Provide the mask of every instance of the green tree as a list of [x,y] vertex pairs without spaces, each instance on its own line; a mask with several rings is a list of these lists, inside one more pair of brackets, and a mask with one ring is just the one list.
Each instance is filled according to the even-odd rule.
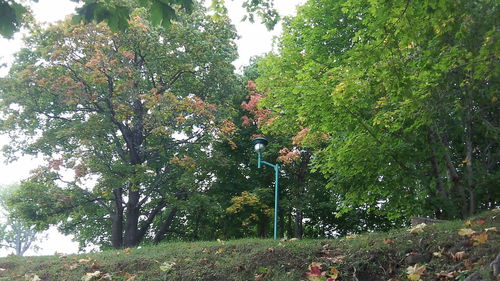
[[[354,209],[365,210],[393,218],[420,214],[451,218],[471,215],[478,210],[497,206],[498,190],[493,183],[499,179],[499,145],[498,100],[498,34],[495,22],[498,18],[498,3],[489,0],[473,1],[404,1],[396,2],[353,0],[339,1],[311,0],[301,7],[296,18],[288,19],[277,53],[268,55],[260,64],[261,77],[256,81],[265,96],[262,106],[270,111],[271,123],[265,126],[268,132],[295,134],[307,128],[304,145],[316,151],[311,164],[329,178],[329,187],[340,192],[342,214]],[[324,136],[326,145],[316,143],[319,136]]]
[[4,186],[1,191],[0,198],[0,207],[2,210],[3,216],[5,220],[0,226],[0,248],[11,249],[15,250],[15,255],[22,256],[30,249],[36,249],[37,247],[36,243],[41,241],[40,232],[36,230],[34,226],[30,226],[22,220],[11,215],[7,203],[8,198],[13,194],[18,187],[16,184],[12,186]]
[[[12,156],[17,152],[36,154],[41,153],[47,157],[49,164],[37,170],[31,179],[21,184],[21,189],[11,198],[10,203],[17,212],[43,228],[56,223],[62,232],[75,234],[82,244],[89,242],[114,248],[134,246],[145,240],[160,242],[171,230],[181,205],[198,189],[189,173],[196,165],[191,155],[208,144],[209,140],[223,137],[224,101],[232,95],[233,60],[236,56],[235,33],[227,17],[214,19],[205,15],[203,7],[197,5],[191,14],[179,14],[179,18],[167,29],[152,26],[143,17],[145,10],[136,10],[128,30],[122,33],[114,33],[104,24],[71,25],[67,22],[44,30],[38,29],[28,38],[9,74],[2,82],[1,92],[3,116],[1,127],[3,132],[9,132],[15,138],[5,152]],[[89,180],[95,184],[88,186]]]

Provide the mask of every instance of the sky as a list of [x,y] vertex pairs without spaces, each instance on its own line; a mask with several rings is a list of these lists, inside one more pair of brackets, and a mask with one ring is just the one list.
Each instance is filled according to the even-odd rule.
[[[241,22],[245,12],[241,5],[241,0],[225,1],[230,15],[240,37],[236,42],[238,47],[239,57],[234,63],[237,69],[248,63],[251,57],[264,54],[272,50],[273,37],[278,36],[281,32],[281,25],[277,26],[273,31],[268,31],[264,25],[257,23]],[[42,159],[38,157],[21,157],[18,161],[7,163],[5,157],[0,154],[0,187],[17,183],[29,176],[31,170],[42,164]],[[37,3],[32,3],[32,9],[37,21],[49,24],[62,20],[74,11],[75,3],[68,0],[41,0]],[[29,251],[26,255],[51,255],[56,252],[69,254],[78,252],[78,247],[77,243],[72,241],[70,236],[65,236],[57,232],[56,228],[52,228],[46,232],[47,238],[44,242],[40,244],[41,248],[38,252]],[[6,76],[8,68],[14,59],[14,55],[22,46],[22,34],[18,32],[13,40],[9,40],[0,38],[0,64],[7,64],[7,67],[0,68],[0,77]],[[306,0],[274,0],[275,5],[281,16],[294,15],[297,5],[303,4]],[[0,135],[0,148],[9,143],[9,138],[4,135]],[[4,256],[13,251],[0,250],[0,256]]]

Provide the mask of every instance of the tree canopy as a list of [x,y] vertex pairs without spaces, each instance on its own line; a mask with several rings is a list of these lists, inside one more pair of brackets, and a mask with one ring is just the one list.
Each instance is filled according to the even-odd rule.
[[266,131],[302,135],[303,144],[316,152],[311,165],[329,178],[329,187],[341,191],[342,212],[360,208],[394,217],[424,214],[451,218],[470,215],[480,209],[498,206],[499,151],[498,95],[498,34],[495,22],[498,18],[498,3],[489,0],[471,1],[403,1],[397,2],[356,0],[346,1],[310,0],[300,9],[297,16],[287,21],[277,52],[269,55],[260,64],[261,77],[256,81],[265,97],[260,104],[270,112]]
[[[82,240],[117,247],[136,245],[144,239],[162,240],[169,230],[177,211],[177,203],[184,200],[198,189],[182,173],[194,171],[193,155],[200,154],[208,139],[220,139],[225,137],[224,106],[225,101],[232,93],[233,61],[236,57],[235,33],[227,18],[212,19],[205,15],[202,6],[196,6],[192,14],[184,14],[167,29],[152,26],[142,17],[143,11],[137,10],[126,32],[114,33],[104,24],[86,24],[72,25],[67,22],[48,28],[35,30],[20,53],[8,77],[2,80],[2,107],[5,118],[1,123],[3,131],[23,136],[23,141],[13,142],[8,152],[41,153],[47,157],[48,165],[39,169],[30,181],[23,183],[20,191],[11,200],[18,210],[41,227],[61,223],[62,231],[78,233]],[[86,187],[84,183],[93,178],[95,186]],[[72,178],[64,178],[70,170]]]

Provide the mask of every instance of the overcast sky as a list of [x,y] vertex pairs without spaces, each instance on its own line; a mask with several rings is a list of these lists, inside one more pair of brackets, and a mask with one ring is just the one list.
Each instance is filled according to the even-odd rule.
[[[239,55],[239,59],[233,62],[237,69],[248,63],[249,59],[253,56],[265,54],[271,50],[273,37],[278,35],[281,31],[281,26],[270,32],[262,24],[245,22],[241,22],[245,12],[241,6],[241,0],[226,1],[230,17],[235,25],[238,33],[240,37],[237,41]],[[7,164],[3,155],[0,155],[0,186],[17,183],[29,175],[29,171],[35,168],[42,163],[41,159],[29,157],[21,157],[18,161]],[[41,0],[37,3],[33,3],[32,7],[36,20],[40,22],[52,23],[63,19],[74,11],[75,3],[68,0]],[[68,237],[63,236],[53,229],[48,234],[48,240],[41,246],[43,248],[35,254],[44,255],[54,254],[55,251],[62,253],[73,253],[77,251],[77,245]],[[0,38],[0,65],[6,63],[9,67],[13,60],[13,55],[21,48],[22,44],[21,39],[23,35],[19,32],[12,41]],[[275,5],[281,15],[291,15],[295,13],[296,6],[305,2],[305,0],[275,0]],[[4,146],[9,140],[7,136],[0,135],[0,147]],[[5,76],[8,71],[8,67],[4,67],[0,69],[0,77]],[[3,256],[9,253],[2,250],[0,256]],[[36,253],[30,251],[27,255],[32,255]]]

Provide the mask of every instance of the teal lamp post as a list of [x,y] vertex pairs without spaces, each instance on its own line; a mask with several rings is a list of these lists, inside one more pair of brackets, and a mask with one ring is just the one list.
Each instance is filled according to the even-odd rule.
[[279,170],[279,165],[277,164],[272,164],[268,162],[262,160],[262,153],[265,149],[267,144],[268,144],[268,141],[264,138],[258,137],[260,138],[257,138],[253,139],[254,148],[258,155],[258,168],[261,168],[261,164],[264,164],[274,168],[275,172],[275,195],[274,218],[274,240],[278,240],[277,239],[278,232],[277,234],[278,227],[277,225],[278,215],[278,204]]

